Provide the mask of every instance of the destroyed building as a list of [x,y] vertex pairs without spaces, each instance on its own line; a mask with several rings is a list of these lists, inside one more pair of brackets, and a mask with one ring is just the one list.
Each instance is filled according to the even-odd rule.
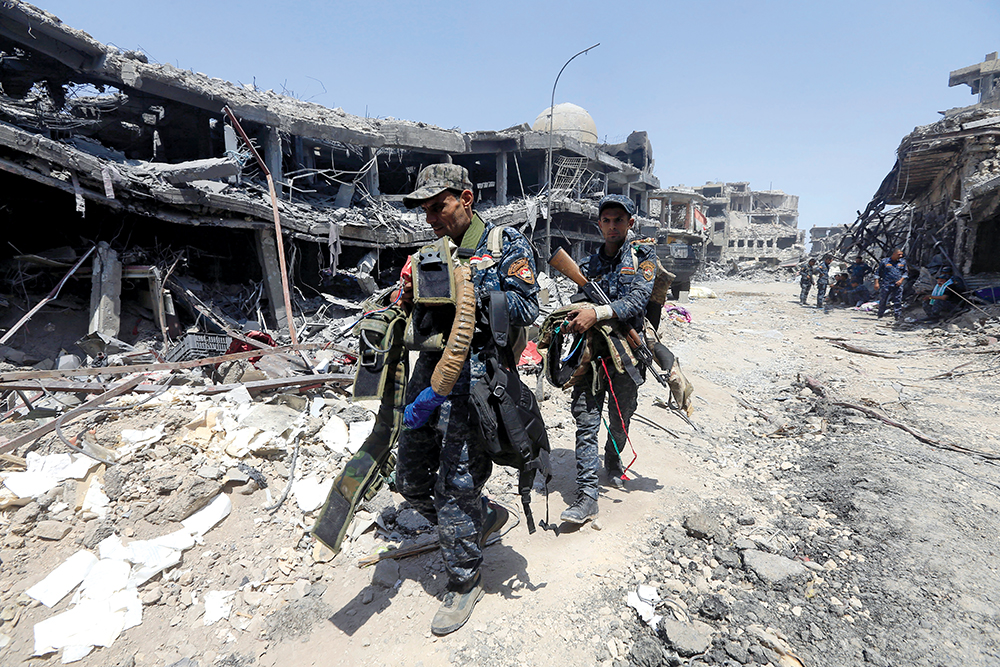
[[1000,274],[1000,151],[997,141],[1000,136],[1000,89],[997,84],[998,61],[994,52],[981,63],[950,72],[949,85],[968,85],[981,101],[972,105],[943,112],[943,118],[932,124],[918,127],[900,142],[895,164],[841,243],[842,252],[857,250],[876,260],[888,255],[894,248],[903,248],[912,265],[931,269],[950,264],[955,271],[964,275],[970,288],[996,284]]
[[810,242],[809,252],[813,255],[832,253],[836,252],[846,228],[844,226],[822,227],[814,226],[809,230]]
[[[0,188],[5,194],[0,219],[7,242],[0,251],[7,294],[51,286],[52,277],[28,285],[24,279],[66,271],[89,245],[105,242],[93,260],[109,271],[106,280],[93,278],[96,305],[103,290],[113,303],[123,289],[155,312],[173,307],[154,298],[163,280],[188,279],[173,292],[213,288],[217,307],[228,298],[242,313],[230,313],[230,324],[249,319],[286,328],[275,221],[278,217],[296,317],[307,303],[334,289],[346,269],[369,291],[394,276],[405,255],[434,236],[422,217],[401,207],[402,195],[412,190],[419,170],[430,163],[452,161],[469,168],[482,217],[527,229],[537,244],[544,233],[550,183],[552,243],[580,256],[601,241],[595,223],[597,197],[609,192],[632,196],[641,212],[648,212],[648,193],[658,187],[647,134],[635,132],[622,144],[599,146],[596,131],[583,137],[560,125],[564,104],[556,107],[552,134],[522,124],[499,131],[465,132],[402,120],[366,118],[149,60],[143,53],[102,44],[31,4],[15,1],[0,5]],[[222,108],[230,108],[273,177],[278,201],[272,206],[263,172]],[[552,179],[546,172],[551,148]],[[117,332],[113,316],[106,332]]]
[[708,183],[693,189],[707,200],[708,235],[706,258],[720,262],[757,260],[773,264],[799,258],[804,250],[804,232],[798,229],[798,196],[787,194],[779,190],[752,191],[748,182]]

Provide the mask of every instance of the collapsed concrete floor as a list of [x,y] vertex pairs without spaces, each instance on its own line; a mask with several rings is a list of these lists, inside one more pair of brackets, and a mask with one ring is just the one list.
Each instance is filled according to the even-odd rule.
[[[74,425],[72,434],[92,429],[100,446],[134,450],[102,474],[109,505],[105,519],[73,509],[86,480],[63,484],[34,503],[4,510],[0,610],[3,664],[51,664],[59,657],[32,658],[34,625],[72,607],[71,594],[49,609],[24,594],[70,555],[116,534],[125,544],[172,533],[178,507],[194,497],[226,496],[233,509],[175,564],[139,587],[143,622],[76,665],[353,665],[508,665],[589,664],[617,665],[990,665],[998,660],[995,535],[1000,527],[995,466],[988,458],[1000,455],[1000,411],[995,394],[1000,326],[967,318],[968,327],[894,329],[850,308],[828,314],[798,305],[796,283],[709,283],[719,297],[692,302],[692,324],[666,323],[663,328],[697,388],[696,431],[656,405],[658,386],[643,390],[638,413],[660,427],[636,420],[631,435],[638,456],[625,489],[602,488],[600,519],[580,529],[528,534],[521,523],[486,550],[485,597],[467,627],[446,638],[432,638],[428,627],[444,584],[440,557],[431,553],[360,569],[357,561],[397,542],[427,539],[428,528],[387,491],[373,500],[367,519],[377,522],[331,561],[311,540],[310,490],[337,470],[344,438],[357,437],[372,415],[330,391],[280,395],[240,405],[174,390],[136,409],[94,415]],[[551,391],[543,406],[555,456],[549,509],[559,513],[573,494],[573,424],[563,392]],[[268,449],[240,448],[235,433],[289,419],[297,414],[303,435],[294,476],[303,482],[274,514],[264,510],[281,496],[291,470],[291,442]],[[625,599],[642,584],[656,590],[657,631],[642,623]],[[981,455],[942,449],[839,403],[852,404],[890,417],[935,441],[968,447]],[[486,488],[490,495],[516,509],[513,477],[499,468]],[[29,428],[25,422],[0,425],[0,435],[10,437]],[[46,439],[37,453],[66,452],[62,444]],[[249,465],[269,486],[263,490],[237,463]],[[885,356],[852,353],[834,345],[844,342]]]

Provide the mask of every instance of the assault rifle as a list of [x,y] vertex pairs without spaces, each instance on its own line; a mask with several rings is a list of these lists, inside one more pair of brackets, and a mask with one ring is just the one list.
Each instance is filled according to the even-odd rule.
[[[606,305],[611,303],[610,299],[604,292],[599,285],[587,279],[578,265],[563,248],[558,248],[547,263],[579,286],[590,301],[599,305]],[[628,323],[619,320],[619,325],[626,335],[626,339],[636,359],[663,387],[668,388],[667,374],[659,371],[656,367],[653,355],[638,332]]]

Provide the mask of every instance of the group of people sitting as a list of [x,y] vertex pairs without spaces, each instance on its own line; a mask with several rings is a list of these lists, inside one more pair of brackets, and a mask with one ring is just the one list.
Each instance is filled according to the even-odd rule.
[[[902,249],[895,249],[889,256],[881,259],[874,271],[859,254],[845,271],[834,275],[828,293],[826,289],[830,267],[833,259],[832,255],[825,255],[819,264],[813,258],[800,268],[800,279],[802,290],[800,300],[804,305],[814,275],[818,276],[816,281],[817,291],[817,307],[823,307],[828,304],[841,304],[849,306],[860,306],[877,298],[878,304],[877,317],[882,318],[891,308],[896,320],[900,319],[903,303],[903,292],[909,276],[909,269]],[[964,284],[959,276],[954,276],[951,267],[945,264],[931,269],[935,284],[930,293],[919,296],[925,315],[924,322],[937,321],[951,314],[961,303]],[[872,290],[866,284],[866,278],[872,273]]]
[[834,282],[831,286],[828,297],[830,302],[851,306],[856,306],[871,300],[873,295],[865,283],[865,278],[873,270],[864,262],[862,257],[858,256],[853,263],[843,272],[835,275]]

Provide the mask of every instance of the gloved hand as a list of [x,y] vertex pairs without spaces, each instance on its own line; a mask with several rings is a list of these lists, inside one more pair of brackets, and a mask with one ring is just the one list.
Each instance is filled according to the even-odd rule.
[[414,401],[405,408],[404,415],[404,426],[408,429],[415,429],[425,425],[434,411],[447,399],[447,396],[440,396],[430,386],[421,392]]

